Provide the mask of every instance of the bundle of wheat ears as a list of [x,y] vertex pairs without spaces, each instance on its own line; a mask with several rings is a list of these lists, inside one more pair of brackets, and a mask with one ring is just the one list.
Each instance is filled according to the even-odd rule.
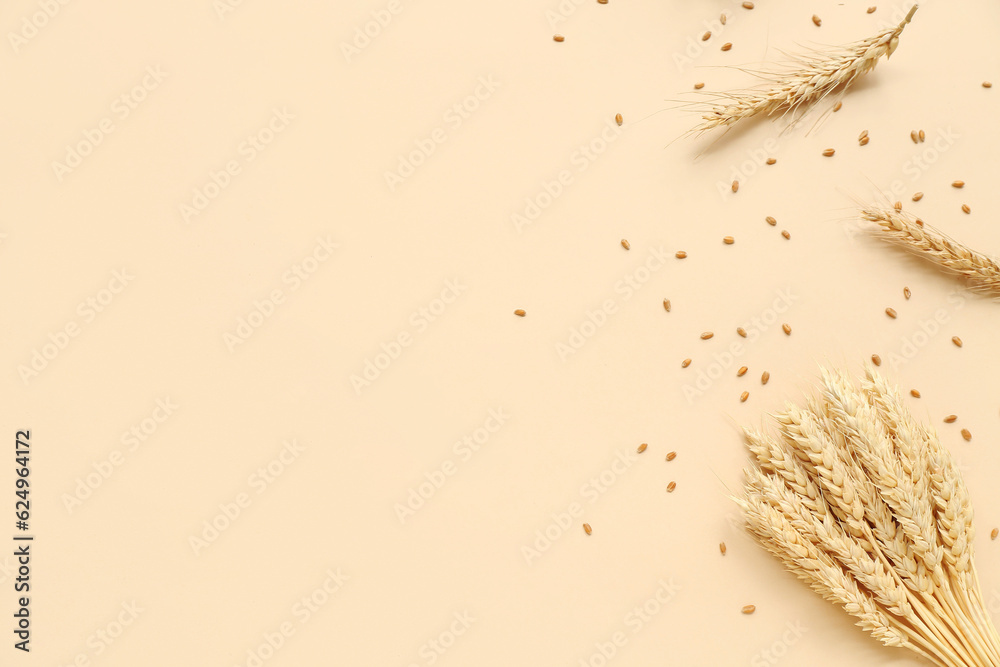
[[778,436],[773,438],[756,429],[744,430],[754,463],[746,472],[745,497],[735,499],[744,511],[749,531],[760,544],[823,597],[839,605],[858,620],[857,624],[888,646],[909,648],[941,667],[1000,667],[1000,639],[986,611],[973,558],[974,526],[969,494],[954,460],[930,426],[915,421],[896,390],[870,366],[859,383],[838,372],[823,370],[823,390],[803,407],[789,405],[776,418]]
[[969,288],[1000,299],[1000,265],[988,256],[973,250],[908,214],[887,206],[868,206],[862,210],[862,218],[878,224],[878,234],[883,238],[936,265],[941,269],[962,279]]
[[719,94],[720,101],[705,112],[701,123],[691,131],[697,133],[720,127],[730,127],[743,120],[760,115],[771,115],[777,112],[787,113],[802,109],[819,101],[834,91],[844,91],[859,78],[873,69],[882,56],[890,57],[897,47],[900,35],[915,13],[918,5],[914,5],[898,26],[888,29],[873,37],[826,51],[818,51],[796,57],[792,67],[787,72],[767,72],[758,74],[770,82],[760,88]]

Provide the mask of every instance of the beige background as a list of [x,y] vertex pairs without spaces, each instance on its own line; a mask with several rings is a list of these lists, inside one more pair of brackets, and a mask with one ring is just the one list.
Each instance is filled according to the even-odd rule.
[[[762,665],[919,664],[881,647],[782,570],[740,533],[727,489],[738,489],[745,455],[736,428],[799,396],[824,361],[856,368],[876,351],[893,379],[924,394],[912,406],[939,428],[962,462],[979,517],[978,561],[990,610],[1000,614],[1000,544],[987,536],[1000,521],[997,305],[957,290],[956,283],[873,243],[855,221],[854,206],[896,186],[906,207],[977,248],[1000,253],[995,201],[998,93],[979,84],[998,75],[996,3],[924,2],[896,52],[830,116],[827,102],[796,128],[764,121],[720,140],[679,138],[697,117],[678,105],[695,100],[695,81],[715,92],[753,80],[734,68],[778,59],[785,50],[864,38],[901,17],[910,4],[881,5],[869,16],[864,2],[760,2],[749,12],[735,2],[627,1],[277,3],[198,0],[165,3],[13,1],[0,10],[4,80],[0,271],[4,309],[0,424],[10,447],[0,480],[7,518],[0,535],[13,535],[14,432],[32,429],[32,652],[12,649],[13,557],[0,557],[3,663],[39,665],[301,665]],[[392,188],[385,176],[429,137],[436,150]],[[562,173],[561,191],[529,225],[512,221]],[[234,174],[197,216],[182,213],[228,164]],[[53,165],[90,136],[101,139],[70,173]],[[362,49],[344,51],[375,16],[385,23]],[[742,324],[755,333],[733,359],[724,356]],[[239,345],[229,339],[248,316],[260,325]],[[730,20],[706,43],[699,37],[723,10]],[[383,366],[369,385],[351,383],[370,363]],[[421,490],[427,497],[411,515],[398,512]],[[256,153],[243,142],[256,135],[271,142]],[[914,146],[908,132],[923,128],[928,141]],[[250,313],[277,295],[267,318]]]

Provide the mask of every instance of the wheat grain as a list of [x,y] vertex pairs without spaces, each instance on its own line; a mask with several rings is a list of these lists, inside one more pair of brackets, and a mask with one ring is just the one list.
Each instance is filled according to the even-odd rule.
[[838,90],[846,90],[860,77],[872,70],[883,56],[890,57],[898,45],[900,35],[918,7],[914,5],[898,26],[886,30],[872,37],[824,52],[817,51],[796,58],[793,66],[785,71],[759,73],[770,82],[761,88],[720,94],[720,103],[714,104],[703,113],[701,122],[691,131],[697,133],[720,127],[730,127],[743,120],[760,115],[771,116],[778,112],[784,113],[802,110]]
[[884,238],[935,264],[940,268],[963,279],[970,289],[1000,297],[1000,265],[985,255],[972,250],[912,216],[883,207],[871,206],[863,209],[862,218],[878,224],[877,233]]
[[973,557],[974,526],[970,498],[954,459],[929,426],[917,422],[909,412],[899,391],[869,366],[859,385],[842,373],[823,370],[822,392],[806,400],[806,407],[791,405],[774,416],[780,438],[774,438],[752,428],[743,430],[754,465],[746,471],[745,494],[735,500],[742,508],[750,534],[791,571],[826,599],[836,603],[858,619],[858,625],[888,646],[906,647],[943,667],[1000,667],[1000,639],[985,606]]

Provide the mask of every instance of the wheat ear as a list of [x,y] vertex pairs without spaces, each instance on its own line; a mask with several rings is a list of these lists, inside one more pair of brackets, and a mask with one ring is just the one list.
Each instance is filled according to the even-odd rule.
[[974,526],[970,498],[957,466],[930,426],[917,422],[907,409],[898,390],[869,366],[859,384],[842,373],[823,370],[823,390],[803,407],[791,405],[773,417],[778,427],[777,438],[755,429],[744,430],[754,466],[746,471],[745,497],[738,499],[753,538],[823,597],[837,603],[858,619],[858,624],[888,646],[908,648],[943,667],[1000,667],[1000,639],[984,604],[973,557]]
[[970,289],[1000,298],[1000,265],[988,256],[967,247],[913,216],[890,207],[868,206],[862,210],[862,218],[878,225],[877,234],[886,240],[892,242],[922,258],[935,264],[940,268],[962,278]]
[[787,71],[761,73],[769,82],[761,87],[743,91],[734,91],[720,94],[720,101],[712,105],[702,116],[702,122],[691,131],[697,133],[720,127],[729,127],[743,120],[760,115],[770,116],[777,112],[787,113],[814,104],[835,90],[844,90],[860,77],[872,70],[883,56],[890,57],[897,47],[900,35],[915,13],[918,5],[914,5],[898,26],[886,30],[870,38],[846,45],[799,56],[795,59],[794,68]]

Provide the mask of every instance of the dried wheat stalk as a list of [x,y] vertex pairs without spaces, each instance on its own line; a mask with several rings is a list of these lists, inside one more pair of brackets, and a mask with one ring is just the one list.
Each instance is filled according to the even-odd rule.
[[869,206],[862,209],[862,218],[878,224],[878,235],[935,264],[946,271],[962,278],[970,289],[1000,298],[1000,265],[989,257],[965,246],[912,216],[889,207]]
[[721,100],[704,113],[702,120],[691,132],[701,132],[720,127],[729,127],[745,119],[760,115],[770,116],[779,111],[785,113],[806,107],[817,102],[835,90],[845,90],[857,79],[873,69],[882,56],[890,57],[898,46],[899,36],[917,9],[915,4],[900,24],[873,37],[826,51],[820,51],[796,57],[793,69],[783,72],[774,72],[760,74],[770,81],[767,85],[753,89],[720,94]]
[[1000,667],[1000,639],[985,607],[973,560],[973,513],[968,493],[956,464],[931,427],[914,420],[897,390],[870,366],[859,383],[838,372],[823,370],[823,390],[803,407],[791,405],[774,417],[779,432],[773,437],[752,428],[744,432],[755,465],[746,471],[745,497],[734,499],[744,510],[748,529],[757,541],[814,590],[858,619],[857,624],[887,646],[908,648],[941,667]]

